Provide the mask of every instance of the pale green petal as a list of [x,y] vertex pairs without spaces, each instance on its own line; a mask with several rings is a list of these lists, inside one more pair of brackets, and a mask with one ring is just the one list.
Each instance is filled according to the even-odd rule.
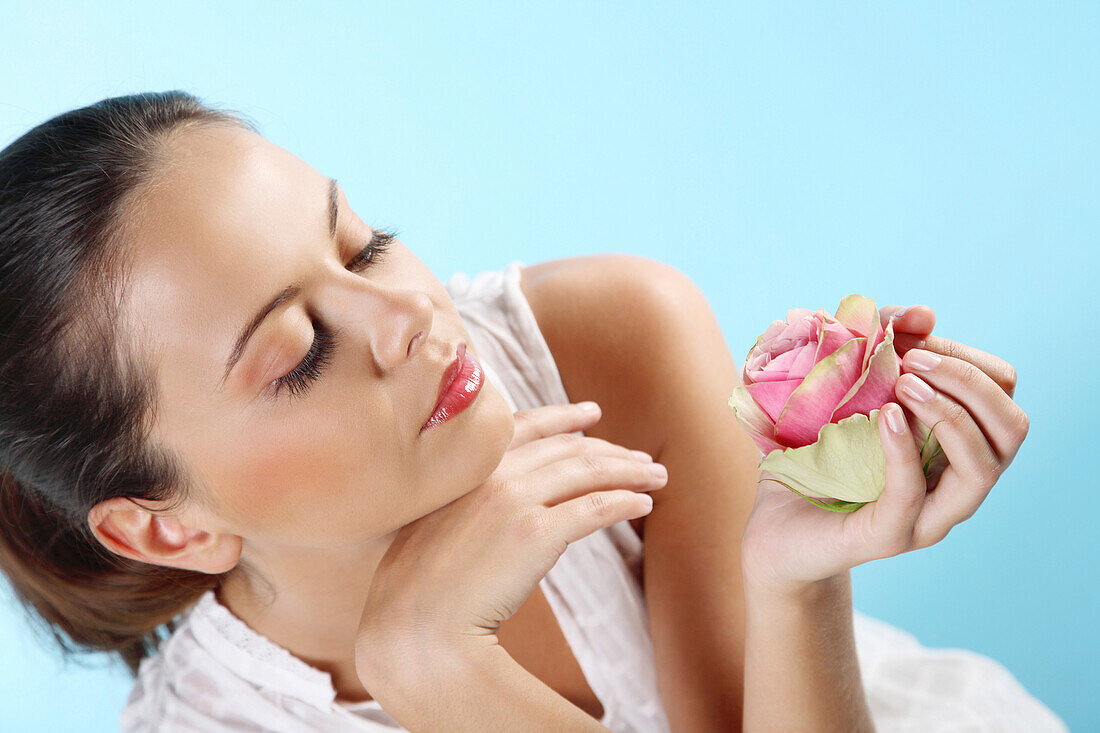
[[847,328],[852,331],[873,340],[876,335],[876,329],[880,323],[880,317],[876,306],[873,300],[858,294],[850,294],[841,300],[834,318]]
[[823,426],[815,443],[806,446],[772,451],[762,461],[759,468],[768,472],[806,496],[857,502],[875,501],[883,491],[885,483],[885,458],[880,441],[877,424],[879,409],[874,409],[868,414],[854,414],[836,423],[830,423]]

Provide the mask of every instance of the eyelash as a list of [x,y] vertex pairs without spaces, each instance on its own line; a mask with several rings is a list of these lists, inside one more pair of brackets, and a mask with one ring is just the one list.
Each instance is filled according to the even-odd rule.
[[[284,389],[292,396],[300,396],[319,378],[330,361],[336,345],[336,334],[319,321],[314,327],[315,337],[306,355],[294,369],[273,382],[274,390],[270,399],[275,399],[279,394],[280,390]],[[353,272],[360,272],[381,262],[396,234],[381,230],[375,230],[369,245],[359,252],[346,267]]]

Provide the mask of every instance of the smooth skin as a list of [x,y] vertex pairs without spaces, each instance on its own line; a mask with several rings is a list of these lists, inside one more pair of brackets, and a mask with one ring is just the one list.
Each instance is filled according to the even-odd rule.
[[[515,412],[517,429],[509,448],[494,473],[473,491],[400,529],[376,570],[364,609],[359,636],[362,648],[370,646],[364,638],[368,629],[382,629],[375,639],[382,641],[396,631],[411,629],[415,637],[465,638],[494,635],[501,623],[512,616],[571,543],[603,527],[650,512],[653,500],[643,493],[664,487],[668,473],[648,456],[597,438],[571,434],[589,427],[601,418],[595,402],[569,405],[551,405]],[[371,663],[374,655],[363,654],[364,662]]]
[[660,694],[674,731],[736,730],[740,729],[744,665],[744,611],[739,548],[759,477],[759,452],[725,405],[740,377],[727,340],[705,296],[690,278],[667,264],[628,254],[601,254],[542,263],[526,269],[531,276],[525,289],[571,400],[592,399],[601,405],[605,416],[585,434],[648,451],[670,472],[667,486],[653,495],[655,506],[639,528],[644,542],[644,590]]
[[358,674],[387,712],[409,730],[606,730],[593,717],[568,702],[515,662],[498,642],[496,632],[518,609],[571,543],[601,528],[649,513],[653,503],[643,492],[662,488],[668,475],[647,456],[596,438],[571,434],[594,424],[601,417],[598,405],[588,403],[581,405],[553,405],[516,413],[517,431],[502,462],[490,478],[472,492],[401,529],[375,571],[356,642]]

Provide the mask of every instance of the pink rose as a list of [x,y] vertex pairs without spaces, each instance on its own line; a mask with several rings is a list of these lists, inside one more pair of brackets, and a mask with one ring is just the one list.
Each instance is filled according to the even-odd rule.
[[[882,405],[895,400],[894,387],[900,375],[901,360],[893,346],[893,318],[883,328],[875,301],[854,293],[842,299],[834,317],[820,310],[790,309],[784,321],[775,321],[758,339],[745,358],[741,380],[728,404],[764,455],[760,465],[803,496],[840,499],[846,502],[864,502],[876,499],[883,489],[885,460],[877,432],[877,415]],[[936,450],[939,445],[927,440],[929,450]]]

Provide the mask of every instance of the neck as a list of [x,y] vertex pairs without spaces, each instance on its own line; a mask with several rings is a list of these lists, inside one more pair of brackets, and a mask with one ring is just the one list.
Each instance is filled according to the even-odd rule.
[[372,699],[355,673],[354,646],[363,608],[374,572],[397,532],[371,540],[363,546],[320,551],[295,550],[281,553],[250,553],[247,572],[239,568],[228,576],[218,589],[217,599],[250,627],[309,664],[331,675],[338,699],[351,702]]

